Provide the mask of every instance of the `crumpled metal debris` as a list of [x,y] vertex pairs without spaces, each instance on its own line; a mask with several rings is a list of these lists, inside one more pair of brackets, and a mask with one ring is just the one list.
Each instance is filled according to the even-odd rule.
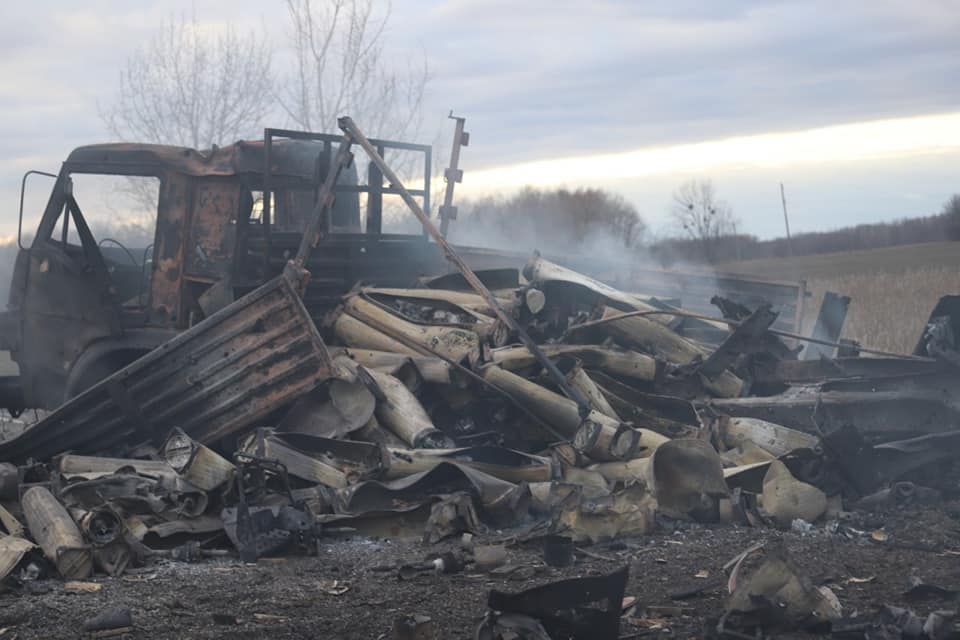
[[815,587],[782,543],[773,543],[754,551],[761,556],[760,563],[751,570],[744,566],[752,556],[750,552],[743,554],[733,567],[729,583],[732,587],[732,592],[725,606],[725,614],[720,624],[723,628],[746,629],[820,629],[829,628],[830,621],[839,619],[842,612],[836,596],[826,587]]
[[[315,325],[302,306],[303,260],[296,258],[282,277],[237,301],[61,408],[16,438],[0,443],[0,499],[19,501],[27,526],[0,506],[0,568],[9,574],[39,547],[64,577],[84,577],[94,569],[115,575],[160,556],[196,560],[231,546],[244,561],[275,553],[310,553],[344,535],[420,538],[430,543],[464,533],[476,535],[481,549],[491,531],[523,540],[557,534],[582,543],[649,534],[664,519],[788,526],[799,519],[813,527],[831,505],[872,509],[935,498],[915,474],[960,452],[955,424],[960,420],[960,387],[951,322],[933,317],[918,349],[936,359],[843,357],[798,361],[799,346],[775,333],[779,310],[761,301],[717,299],[725,319],[706,318],[647,294],[617,289],[535,254],[524,268],[472,272],[448,249],[461,272],[421,280],[414,288],[357,287]],[[546,594],[570,600],[598,589],[612,592],[624,575],[494,599],[502,608],[487,619],[486,633],[536,638],[566,624],[577,632],[588,618],[610,626],[611,609],[573,619],[546,607]],[[786,622],[805,624],[805,616],[831,618],[833,601],[808,585],[788,557],[773,552],[742,589],[786,606]],[[758,614],[758,602],[738,591],[731,598],[731,613]],[[90,432],[66,427],[83,423]]]
[[572,640],[614,640],[619,637],[621,607],[629,572],[628,566],[608,575],[576,578],[554,582],[513,594],[492,590],[488,597],[489,612],[476,631],[475,637],[479,640],[494,640],[513,637],[534,640],[544,638],[568,638]]
[[812,485],[798,480],[792,475],[784,463],[776,459],[770,463],[763,480],[763,490],[761,496],[763,510],[781,527],[789,527],[793,520],[801,519],[810,523],[816,520],[827,510],[827,497],[823,491]]

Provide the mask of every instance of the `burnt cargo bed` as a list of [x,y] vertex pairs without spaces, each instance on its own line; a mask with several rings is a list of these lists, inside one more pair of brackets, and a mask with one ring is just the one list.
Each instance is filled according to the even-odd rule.
[[0,461],[23,462],[26,458],[45,459],[69,450],[79,453],[108,450],[119,445],[128,447],[149,441],[161,441],[177,426],[205,444],[253,424],[278,405],[294,400],[330,376],[330,363],[326,348],[301,300],[286,277],[281,275],[221,310],[66,403],[14,439],[0,443]]

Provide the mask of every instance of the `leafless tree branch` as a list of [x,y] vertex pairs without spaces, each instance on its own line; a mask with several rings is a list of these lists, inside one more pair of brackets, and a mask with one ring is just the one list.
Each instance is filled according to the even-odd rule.
[[675,222],[682,228],[684,234],[701,244],[704,256],[708,262],[714,262],[716,255],[716,245],[719,238],[734,231],[736,223],[731,207],[725,202],[717,199],[713,183],[709,180],[691,180],[677,187],[673,194],[673,202],[670,213]]
[[112,134],[119,139],[179,145],[202,149],[230,143],[242,138],[256,136],[272,104],[272,51],[268,38],[255,31],[239,33],[232,25],[216,32],[200,24],[195,17],[184,15],[167,20],[152,38],[126,60],[120,72],[119,88],[115,100],[106,108],[101,108],[101,117]]
[[384,52],[384,38],[391,11],[389,3],[379,11],[377,0],[286,0],[293,31],[291,39],[297,70],[289,77],[279,96],[281,107],[299,127],[309,130],[334,130],[338,116],[351,115],[370,136],[409,139],[419,133],[423,100],[430,77],[425,55],[421,65],[395,65]]

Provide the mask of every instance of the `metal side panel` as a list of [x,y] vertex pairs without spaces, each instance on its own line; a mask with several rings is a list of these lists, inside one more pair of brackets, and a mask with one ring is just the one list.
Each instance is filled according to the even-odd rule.
[[83,453],[102,452],[122,444],[131,446],[147,440],[159,441],[178,426],[199,442],[208,443],[253,426],[273,410],[303,395],[333,374],[330,356],[303,304],[287,279],[280,275],[72,399],[14,439],[0,443],[0,460],[19,461],[29,458],[44,459],[67,450]]

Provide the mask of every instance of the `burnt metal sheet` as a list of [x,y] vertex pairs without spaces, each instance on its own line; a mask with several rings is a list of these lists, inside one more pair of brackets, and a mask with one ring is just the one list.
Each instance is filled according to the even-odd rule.
[[716,378],[732,365],[741,354],[750,350],[754,343],[758,342],[776,319],[778,314],[772,311],[769,305],[762,305],[728,335],[724,341],[697,369],[700,374],[712,379]]
[[[827,291],[824,296],[814,329],[812,337],[819,340],[836,343],[840,338],[847,313],[851,301],[850,297]],[[803,360],[816,360],[822,357],[833,358],[836,354],[836,347],[813,343],[809,343],[805,348]]]
[[710,400],[708,405],[720,414],[736,417],[753,417],[808,432],[817,424],[827,433],[844,425],[857,425],[866,440],[872,443],[949,431],[960,425],[960,375],[933,375],[834,381],[816,385],[792,387],[780,395]]
[[[551,638],[569,638],[573,640],[615,640],[619,635],[621,608],[629,573],[629,567],[625,566],[611,574],[568,579],[537,586],[515,594],[492,590],[488,596],[488,607],[493,611],[528,616],[540,621]],[[489,618],[481,624],[481,631],[494,620]],[[496,637],[492,634],[478,633],[477,637]]]
[[29,457],[43,459],[68,449],[80,453],[100,452],[145,441],[160,441],[176,426],[203,444],[249,427],[276,408],[301,396],[331,376],[332,364],[324,344],[291,283],[285,277],[277,277],[64,404],[16,438],[0,444],[0,459],[22,461]]

